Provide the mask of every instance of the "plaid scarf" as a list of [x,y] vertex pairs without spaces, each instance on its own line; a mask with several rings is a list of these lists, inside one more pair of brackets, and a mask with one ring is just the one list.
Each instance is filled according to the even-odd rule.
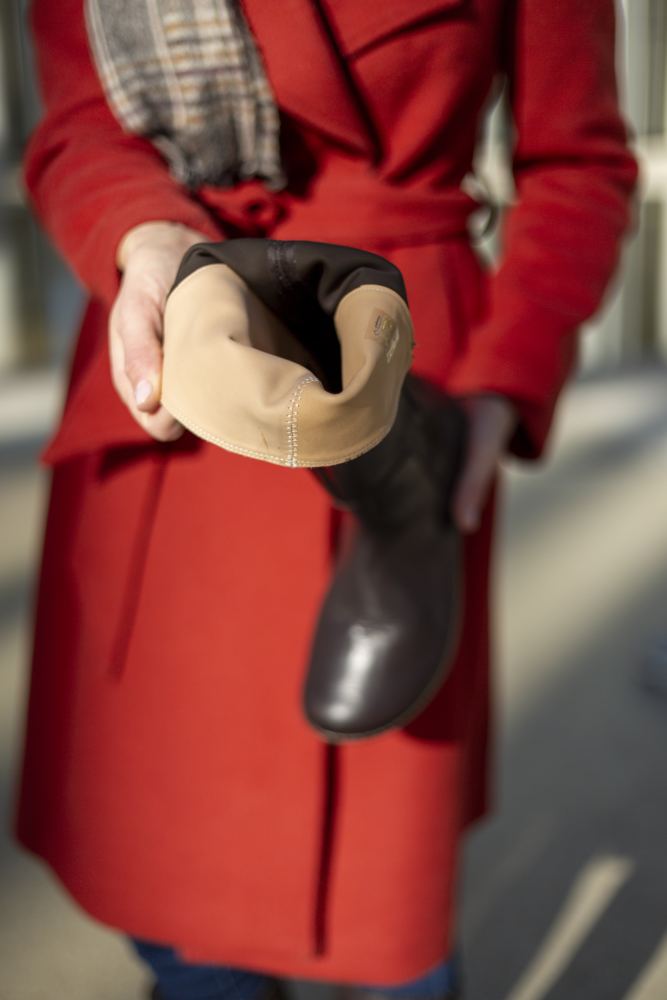
[[271,188],[279,189],[285,185],[279,154],[279,116],[258,50],[236,0],[85,0],[85,14],[90,45],[108,102],[125,131],[148,137],[166,158],[173,176],[190,188],[209,183],[224,186],[255,177],[263,178]]

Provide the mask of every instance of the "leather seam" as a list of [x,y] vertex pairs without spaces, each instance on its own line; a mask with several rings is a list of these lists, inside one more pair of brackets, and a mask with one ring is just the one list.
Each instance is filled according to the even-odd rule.
[[287,464],[292,467],[298,467],[298,412],[305,385],[320,381],[313,375],[303,375],[294,389],[287,408],[287,445],[288,451]]
[[[171,415],[190,431],[202,439],[233,453],[275,464],[284,467],[289,464],[285,457],[270,453],[253,450],[229,441],[210,432],[196,423],[180,415],[177,409],[167,403],[167,407]],[[352,460],[364,454],[381,442],[391,428],[386,426],[375,438],[364,444],[363,448],[338,460],[334,459],[329,456],[322,456],[321,460],[314,461],[310,460],[307,465],[297,463],[291,467],[301,468],[322,467]],[[312,381],[318,381],[314,375]]]

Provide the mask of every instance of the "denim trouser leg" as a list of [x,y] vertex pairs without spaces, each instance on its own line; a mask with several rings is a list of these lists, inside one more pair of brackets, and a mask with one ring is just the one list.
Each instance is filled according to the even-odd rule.
[[[152,969],[164,1000],[251,1000],[269,980],[268,976],[224,965],[190,963],[180,958],[177,952],[172,948],[136,939],[130,939],[138,954]],[[363,984],[359,988],[377,991],[400,1000],[404,998],[422,998],[426,1000],[439,1000],[458,988],[459,977],[456,957],[437,965],[427,973],[411,981],[394,986],[375,986]]]
[[457,953],[453,953],[451,957],[441,962],[426,973],[410,981],[394,986],[369,986],[360,984],[359,988],[374,990],[397,1000],[412,998],[419,998],[425,1000],[441,1000],[449,994],[455,995],[460,989],[460,965]]
[[267,976],[223,965],[190,963],[183,960],[173,948],[133,938],[131,942],[139,955],[151,968],[160,990],[162,1000],[251,1000],[269,980]]

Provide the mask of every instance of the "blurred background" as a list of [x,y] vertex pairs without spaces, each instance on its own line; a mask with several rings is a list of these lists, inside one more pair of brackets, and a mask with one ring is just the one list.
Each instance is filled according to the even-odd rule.
[[[599,315],[584,332],[579,374],[564,396],[548,459],[539,466],[507,468],[496,580],[498,629],[496,814],[469,839],[463,882],[464,916],[461,936],[471,1000],[666,1000],[667,983],[667,0],[628,0],[618,8],[623,22],[618,52],[626,113],[634,129],[643,173],[639,227],[626,249],[623,268]],[[82,293],[42,236],[24,200],[18,171],[23,146],[39,111],[22,5],[16,0],[1,0],[0,13],[0,806],[0,1000],[139,1000],[146,979],[120,939],[82,916],[39,863],[17,851],[9,832],[27,683],[30,613],[48,481],[36,458],[58,414],[72,336],[82,304]],[[511,201],[511,178],[507,171],[505,115],[501,106],[492,113],[479,170],[499,203]],[[295,983],[296,994],[315,996],[318,988]],[[483,249],[492,257],[498,249],[492,236]]]

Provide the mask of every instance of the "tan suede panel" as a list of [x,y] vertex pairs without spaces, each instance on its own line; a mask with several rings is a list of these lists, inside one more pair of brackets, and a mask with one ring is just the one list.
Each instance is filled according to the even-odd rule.
[[228,266],[214,263],[191,273],[168,297],[164,320],[164,358],[162,403],[190,431],[222,448],[281,465],[306,467],[341,463],[370,449],[387,433],[395,417],[401,385],[411,362],[412,328],[409,312],[402,298],[384,286],[365,285],[345,296],[333,317],[341,345],[343,390],[336,394],[327,392],[309,367],[309,357],[293,335]]
[[318,386],[308,384],[303,388],[298,415],[298,438],[295,464],[312,466],[336,464],[360,455],[375,445],[387,434],[395,419],[401,387],[412,360],[413,332],[409,311],[403,299],[391,289],[377,285],[364,285],[344,297],[336,311],[334,320],[341,348],[343,390],[337,394],[326,393]]

